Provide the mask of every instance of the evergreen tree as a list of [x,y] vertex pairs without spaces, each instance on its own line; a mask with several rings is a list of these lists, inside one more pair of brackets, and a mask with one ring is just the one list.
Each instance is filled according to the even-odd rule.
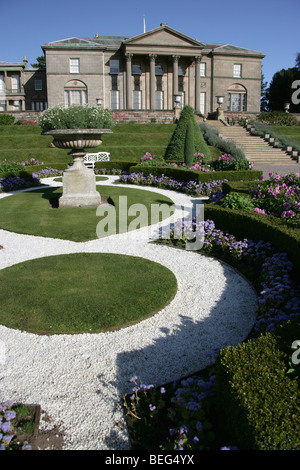
[[37,63],[31,64],[32,67],[37,68],[44,68],[42,69],[46,68],[46,62],[45,55],[41,56],[40,56],[36,58]]
[[266,97],[268,102],[268,110],[273,111],[284,111],[284,103],[290,103],[290,112],[295,113],[300,113],[300,104],[294,104],[292,101],[292,95],[294,91],[292,87],[293,82],[300,79],[300,69],[295,68],[283,69],[275,73],[272,79],[269,87],[266,93]]

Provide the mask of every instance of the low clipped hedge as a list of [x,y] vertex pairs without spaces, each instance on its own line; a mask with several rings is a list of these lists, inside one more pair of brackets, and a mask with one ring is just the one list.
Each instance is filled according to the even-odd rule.
[[10,125],[14,124],[15,118],[14,116],[5,114],[0,114],[0,125]]
[[231,192],[235,192],[242,193],[248,195],[249,195],[249,189],[252,188],[256,188],[256,187],[259,182],[249,181],[232,181],[232,180],[223,183],[223,192],[225,196]]
[[299,277],[300,273],[300,230],[284,225],[283,221],[269,215],[240,210],[238,211],[222,207],[216,203],[206,204],[204,213],[205,219],[211,219],[215,221],[216,226],[231,233],[241,239],[245,238],[257,241],[263,240],[272,244],[277,251],[286,253],[294,265],[294,271]]
[[234,171],[199,172],[199,171],[180,168],[175,168],[168,166],[163,166],[155,167],[157,166],[148,167],[140,165],[134,165],[129,168],[129,173],[143,173],[145,177],[151,174],[158,177],[164,175],[174,179],[180,182],[196,181],[204,183],[218,180],[238,181],[242,180],[253,181],[261,178],[262,172],[256,170]]
[[297,381],[287,378],[284,355],[277,346],[276,338],[270,332],[254,340],[250,340],[241,344],[237,347],[230,346],[220,352],[216,362],[216,375],[215,398],[219,423],[220,428],[228,440],[229,444],[237,446],[238,450],[299,450],[300,422],[300,395]]
[[129,171],[129,168],[134,164],[131,160],[131,162],[125,161],[109,161],[107,162],[97,162],[95,163],[95,167],[96,169],[100,169],[104,168],[110,170],[115,169],[119,169],[123,171]]

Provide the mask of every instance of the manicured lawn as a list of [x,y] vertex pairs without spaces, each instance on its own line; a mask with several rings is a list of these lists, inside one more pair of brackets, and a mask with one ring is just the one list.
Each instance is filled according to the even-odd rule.
[[[0,200],[0,228],[19,233],[35,235],[53,238],[65,239],[78,242],[86,241],[97,238],[96,229],[102,218],[107,218],[107,214],[102,213],[102,217],[96,215],[96,207],[63,208],[57,209],[52,207],[55,203],[62,193],[62,187],[54,188],[44,187],[36,190],[17,194],[4,198]],[[173,205],[173,200],[151,191],[146,191],[139,189],[133,189],[108,186],[97,186],[98,191],[100,191],[101,196],[110,198],[116,209],[116,232],[119,233],[119,204],[121,196],[127,196],[127,208],[137,203],[141,203],[146,207],[148,215],[148,224],[159,222],[158,218],[151,221],[151,204],[164,204]],[[127,217],[129,226],[138,216],[138,214]]]
[[54,256],[32,260],[0,270],[0,302],[1,306],[0,323],[12,328],[46,334],[98,332],[130,325],[156,313],[172,300],[177,290],[177,281],[172,272],[163,266],[142,258],[122,255],[97,253],[81,253],[77,254]]
[[[157,155],[163,155],[174,129],[175,125],[171,124],[132,124],[117,124],[113,129],[113,134],[109,135],[103,135],[102,141],[102,145],[92,150],[93,152],[104,151],[109,152],[111,161],[138,161],[147,152]],[[0,128],[0,161],[6,159],[12,161],[23,161],[32,158],[52,165],[55,163],[68,163],[71,161],[67,150],[55,148],[50,148],[50,144],[53,140],[51,136],[45,136],[41,135],[41,128],[37,125],[15,126],[6,126],[2,125]]]
[[280,135],[284,137],[292,139],[296,143],[294,144],[300,145],[300,126],[272,126],[272,128],[276,134]]

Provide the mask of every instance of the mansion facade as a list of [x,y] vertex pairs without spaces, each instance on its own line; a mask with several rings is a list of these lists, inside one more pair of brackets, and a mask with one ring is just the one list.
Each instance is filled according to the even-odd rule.
[[[96,34],[94,38],[70,38],[47,43],[41,47],[45,55],[46,70],[35,70],[33,76],[44,73],[44,79],[31,77],[32,85],[41,89],[31,91],[30,97],[26,102],[26,92],[22,103],[23,109],[40,110],[57,105],[87,104],[93,106],[99,105],[114,111],[123,110],[154,111],[173,110],[186,104],[192,106],[198,114],[205,116],[215,112],[221,101],[224,111],[256,113],[260,112],[261,85],[262,53],[233,45],[204,43],[172,29],[163,22],[158,28],[134,37],[102,36]],[[28,92],[31,87],[27,85]]]

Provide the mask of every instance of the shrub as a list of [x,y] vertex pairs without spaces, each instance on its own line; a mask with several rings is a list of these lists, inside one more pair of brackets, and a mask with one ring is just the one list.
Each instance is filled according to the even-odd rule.
[[194,131],[194,153],[203,153],[208,161],[210,158],[210,151],[204,140],[202,133],[199,126],[196,122],[194,114],[194,109],[190,106],[186,105],[182,110],[179,120],[174,131],[172,135],[164,156],[165,160],[178,161],[184,161],[184,150],[186,135],[186,131],[189,120],[192,120]]
[[14,116],[10,115],[2,114],[0,114],[0,125],[10,125],[14,124],[14,120],[15,120]]
[[154,155],[152,156],[149,152],[145,152],[147,153],[139,160],[138,164],[141,166],[155,166],[165,164],[165,162],[163,158],[162,157],[158,157]]
[[267,112],[261,113],[255,117],[257,120],[271,125],[280,126],[296,126],[300,125],[300,123],[294,115],[280,111],[270,111],[272,112]]
[[251,169],[253,166],[247,159],[237,158],[229,154],[225,154],[220,156],[216,159],[212,159],[211,164],[212,168],[216,170],[217,171],[228,170],[226,171],[237,170],[244,170]]
[[244,210],[253,210],[255,206],[251,199],[247,198],[236,192],[233,192],[227,195],[226,195],[224,199],[222,199],[221,205],[226,208],[234,209],[239,210],[239,209]]
[[201,124],[200,126],[203,136],[206,141],[208,145],[216,147],[223,152],[231,155],[236,158],[242,159],[246,159],[244,152],[239,148],[232,142],[223,140],[219,135],[218,131],[209,127],[205,124]]
[[299,390],[297,382],[289,379],[286,375],[286,371],[283,353],[278,349],[274,335],[268,333],[255,340],[242,343],[237,347],[229,347],[221,351],[216,363],[216,383],[215,392],[219,423],[223,431],[240,450],[296,450],[299,445],[300,421],[300,413],[299,409],[300,401]]

